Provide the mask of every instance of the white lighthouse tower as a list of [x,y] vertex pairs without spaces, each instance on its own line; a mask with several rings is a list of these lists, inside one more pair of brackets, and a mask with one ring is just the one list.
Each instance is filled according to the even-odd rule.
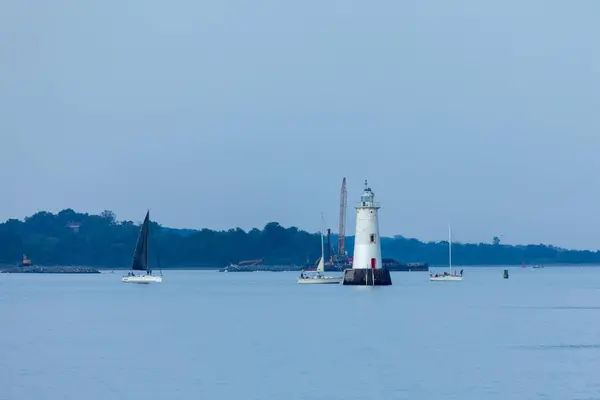
[[374,193],[369,187],[365,179],[365,187],[359,203],[356,209],[357,214],[356,221],[356,228],[353,261],[352,268],[345,271],[344,276],[344,285],[367,285],[371,286],[386,285],[391,285],[391,278],[388,270],[383,268],[381,256],[381,246],[379,233],[378,212],[380,205],[374,201]]
[[359,204],[356,208],[357,213],[356,218],[356,228],[354,250],[354,255],[352,269],[366,269],[373,268],[377,269],[382,267],[381,256],[381,250],[379,234],[378,217],[379,204],[374,201],[374,194],[368,186],[366,179],[365,182],[365,188],[360,200]]

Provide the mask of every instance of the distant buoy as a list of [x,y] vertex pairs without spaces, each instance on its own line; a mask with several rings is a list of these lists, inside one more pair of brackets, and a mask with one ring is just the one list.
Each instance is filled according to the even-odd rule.
[[509,279],[509,273],[507,269],[505,269],[503,275],[504,279]]

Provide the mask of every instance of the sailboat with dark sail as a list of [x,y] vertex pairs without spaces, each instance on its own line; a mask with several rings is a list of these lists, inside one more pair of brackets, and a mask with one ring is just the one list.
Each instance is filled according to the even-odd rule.
[[[141,284],[158,283],[162,282],[162,276],[154,276],[148,262],[148,243],[150,223],[149,218],[149,211],[148,211],[141,227],[134,253],[131,270],[127,275],[122,278],[122,282],[129,283],[137,283]],[[140,271],[137,275],[136,271]],[[141,272],[145,270],[145,274]]]

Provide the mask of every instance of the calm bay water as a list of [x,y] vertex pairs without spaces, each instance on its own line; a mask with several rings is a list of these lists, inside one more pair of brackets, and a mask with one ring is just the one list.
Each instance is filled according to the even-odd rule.
[[296,285],[297,273],[220,273],[212,271],[166,271],[163,284],[145,286],[120,283],[121,273],[94,275],[32,275],[0,274],[0,400],[116,399],[245,399],[276,400],[325,399],[465,399],[600,399],[600,268],[549,268],[539,269],[510,268],[510,280],[502,279],[502,268],[465,268],[464,282],[429,282],[426,273],[392,273],[393,286],[377,288]]

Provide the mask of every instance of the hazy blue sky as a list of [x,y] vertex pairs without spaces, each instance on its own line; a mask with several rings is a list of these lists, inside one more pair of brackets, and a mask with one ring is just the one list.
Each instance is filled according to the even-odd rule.
[[[176,0],[32,1],[2,1],[0,15],[0,219],[21,218],[40,210],[56,211],[69,207],[81,212],[114,211],[119,219],[141,220],[147,207],[156,221],[169,226],[195,228],[261,227],[272,220],[314,231],[319,228],[319,212],[324,211],[329,225],[337,232],[339,190],[343,176],[348,178],[350,206],[358,200],[366,177],[383,207],[380,214],[381,234],[397,234],[429,240],[444,239],[449,222],[458,241],[486,241],[503,232],[505,243],[542,242],[577,248],[600,248],[600,1],[471,1],[229,0],[207,1]],[[355,213],[348,209],[349,232],[353,233]]]

